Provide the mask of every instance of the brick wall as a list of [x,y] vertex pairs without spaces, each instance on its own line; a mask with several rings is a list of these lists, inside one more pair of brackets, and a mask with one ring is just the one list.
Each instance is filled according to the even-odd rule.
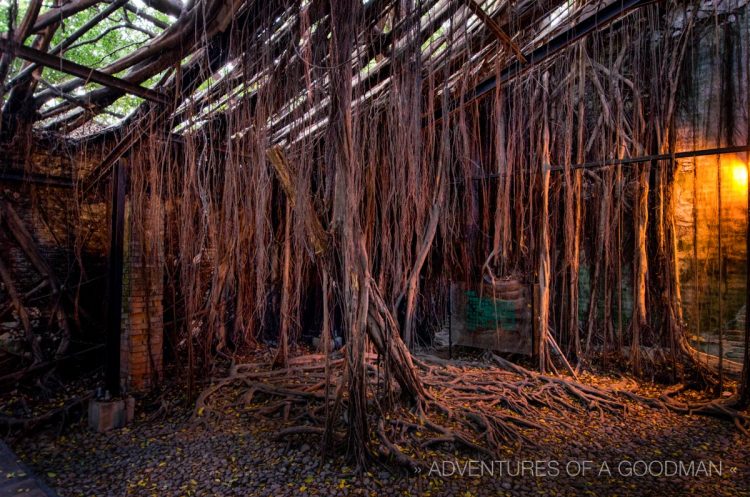
[[[104,341],[107,254],[110,241],[109,227],[111,194],[108,180],[102,181],[83,198],[72,186],[51,186],[21,180],[25,174],[74,180],[81,185],[101,162],[100,151],[78,150],[66,145],[36,140],[27,147],[0,145],[0,199],[12,206],[34,239],[36,248],[58,278],[77,299],[82,311],[81,329],[75,324],[73,310],[65,308],[74,334],[71,350]],[[147,198],[142,207],[132,216],[129,202],[126,208],[123,272],[123,285],[120,370],[122,387],[127,391],[145,391],[162,378],[163,316],[163,206]],[[58,299],[44,288],[24,300],[35,336],[39,336],[45,356],[52,357],[61,338],[50,313]],[[23,295],[39,285],[40,276],[4,227],[0,225],[0,256],[9,268],[19,293]],[[0,317],[0,358],[4,358],[3,348],[17,347],[20,353],[27,350],[21,323],[10,313]],[[6,290],[0,284],[0,304],[7,300]],[[13,362],[7,372],[0,367],[0,375],[12,372],[16,366]]]
[[[79,181],[101,160],[99,156],[56,146],[46,142],[34,141],[29,148],[0,146],[0,199],[16,212],[21,223],[31,236],[38,254],[78,306],[78,313],[69,300],[52,293],[48,286],[42,286],[43,278],[6,225],[0,221],[0,258],[9,271],[15,287],[30,318],[30,325],[46,359],[51,359],[58,349],[62,335],[59,320],[53,315],[57,305],[63,304],[72,336],[69,351],[74,352],[103,341],[102,326],[105,318],[102,297],[106,288],[106,259],[108,243],[108,226],[106,181],[101,189],[94,189],[83,198],[68,182]],[[11,373],[26,364],[30,353],[22,325],[14,310],[0,315],[0,375]],[[25,181],[33,177],[62,180],[66,182],[54,186],[38,181]],[[8,301],[7,289],[0,285],[0,304]],[[26,361],[16,360],[20,355],[26,355]],[[6,355],[5,350],[11,351],[14,355]]]
[[127,392],[142,391],[152,388],[163,378],[163,243],[164,233],[163,216],[158,208],[149,210],[148,219],[141,219],[142,215],[134,215],[129,202],[126,207],[123,266],[123,289],[120,368],[122,388]]

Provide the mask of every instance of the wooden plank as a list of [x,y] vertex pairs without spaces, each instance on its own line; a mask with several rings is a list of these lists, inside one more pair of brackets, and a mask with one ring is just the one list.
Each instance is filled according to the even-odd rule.
[[24,45],[19,44],[4,38],[0,38],[0,51],[19,57],[33,63],[48,67],[85,80],[98,83],[106,87],[120,90],[125,93],[137,96],[157,103],[166,104],[169,100],[165,95],[159,92],[127,81],[77,63]]
[[22,171],[9,171],[5,172],[0,172],[0,182],[9,182],[31,184],[63,188],[73,188],[75,182],[71,178],[33,173],[26,173]]
[[49,265],[39,253],[35,244],[34,239],[13,207],[7,202],[0,201],[0,213],[2,213],[2,219],[7,225],[10,232],[17,242],[38,273],[49,280],[52,292],[55,294],[59,293],[60,284]]
[[[730,146],[682,151],[678,152],[648,155],[633,157],[629,157],[617,159],[608,159],[590,162],[573,164],[569,166],[559,165],[549,166],[549,172],[562,172],[567,170],[588,169],[594,169],[619,165],[636,167],[642,163],[651,162],[659,160],[669,160],[691,158],[716,155],[722,155],[744,153],[750,152],[750,146],[746,145],[732,145]],[[470,179],[473,181],[479,181],[490,180],[504,177],[504,173],[493,173],[480,176],[476,176]],[[464,180],[455,180],[454,185],[461,182]]]

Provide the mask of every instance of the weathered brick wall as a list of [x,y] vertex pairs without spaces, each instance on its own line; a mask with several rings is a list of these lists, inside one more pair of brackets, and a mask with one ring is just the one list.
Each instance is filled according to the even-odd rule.
[[[71,352],[101,339],[101,325],[104,317],[101,299],[105,286],[108,233],[106,192],[96,191],[84,198],[77,193],[74,184],[101,159],[97,156],[56,147],[49,143],[33,142],[30,150],[15,146],[0,147],[0,197],[18,216],[22,224],[32,237],[36,251],[50,268],[56,279],[78,306],[78,313],[72,303],[51,293],[49,286],[40,286],[45,281],[5,224],[0,229],[0,257],[11,274],[14,285],[29,315],[33,332],[47,358],[54,356],[61,339],[58,320],[52,316],[53,309],[62,301],[72,333]],[[7,310],[0,318],[0,360],[7,351],[24,355],[29,352],[20,321],[14,310]],[[7,289],[0,285],[0,309],[8,300]],[[24,178],[52,179],[59,182],[54,186],[38,181],[24,181]],[[18,362],[8,363],[8,372],[18,366]]]
[[[79,341],[87,347],[92,343],[103,343],[105,331],[105,306],[107,263],[110,239],[110,180],[106,178],[84,196],[76,189],[86,183],[101,162],[102,150],[76,150],[65,144],[33,142],[29,148],[17,146],[0,148],[0,199],[10,204],[33,237],[38,252],[46,261],[59,281],[78,299],[81,306],[95,322],[83,321],[79,330],[71,308],[65,309],[74,333],[74,349]],[[159,202],[148,202],[135,213],[127,203],[124,242],[121,341],[121,384],[126,391],[142,391],[148,389],[161,379],[163,367],[163,208]],[[23,295],[39,284],[40,276],[25,254],[8,233],[0,230],[0,255],[10,270],[18,293]],[[52,356],[60,339],[60,332],[50,325],[50,309],[57,300],[52,296],[44,298],[45,290],[37,292],[23,302],[29,312],[34,333],[40,340],[46,355]],[[29,353],[21,324],[13,313],[7,311],[0,319],[0,358],[4,358],[4,349],[18,353]],[[53,186],[22,180],[30,176],[69,184]],[[0,283],[0,308],[8,299],[6,290]]]
[[124,252],[121,345],[121,380],[124,391],[143,391],[152,387],[163,378],[163,253],[164,225],[160,209],[152,209],[148,211],[149,219],[137,219],[128,203],[126,210]]

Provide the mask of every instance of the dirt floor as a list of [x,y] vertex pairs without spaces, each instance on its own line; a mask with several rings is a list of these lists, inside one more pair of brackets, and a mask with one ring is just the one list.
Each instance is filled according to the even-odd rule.
[[[173,406],[155,420],[142,413],[131,427],[106,434],[91,433],[84,421],[70,426],[60,434],[52,429],[9,441],[14,451],[62,496],[310,496],[401,496],[405,495],[444,496],[548,495],[553,496],[650,496],[694,495],[703,496],[750,496],[750,441],[730,423],[709,417],[677,414],[629,403],[627,411],[618,415],[544,410],[536,422],[547,428],[542,432],[530,429],[525,434],[538,445],[509,449],[494,460],[451,449],[413,454],[427,463],[419,475],[375,465],[359,476],[340,458],[321,460],[317,437],[298,437],[288,441],[275,440],[272,435],[280,426],[280,420],[262,418],[251,410],[229,408],[211,423],[196,423],[188,406],[179,407],[178,399],[171,399]],[[656,388],[641,384],[638,391],[656,393]],[[588,379],[600,384],[611,380],[597,377]]]

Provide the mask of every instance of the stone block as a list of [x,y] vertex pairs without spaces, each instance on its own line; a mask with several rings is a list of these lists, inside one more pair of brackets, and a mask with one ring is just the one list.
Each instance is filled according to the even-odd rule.
[[104,432],[124,427],[134,419],[135,399],[131,396],[124,399],[112,400],[99,400],[93,399],[89,402],[88,411],[88,418],[89,426],[98,432]]

